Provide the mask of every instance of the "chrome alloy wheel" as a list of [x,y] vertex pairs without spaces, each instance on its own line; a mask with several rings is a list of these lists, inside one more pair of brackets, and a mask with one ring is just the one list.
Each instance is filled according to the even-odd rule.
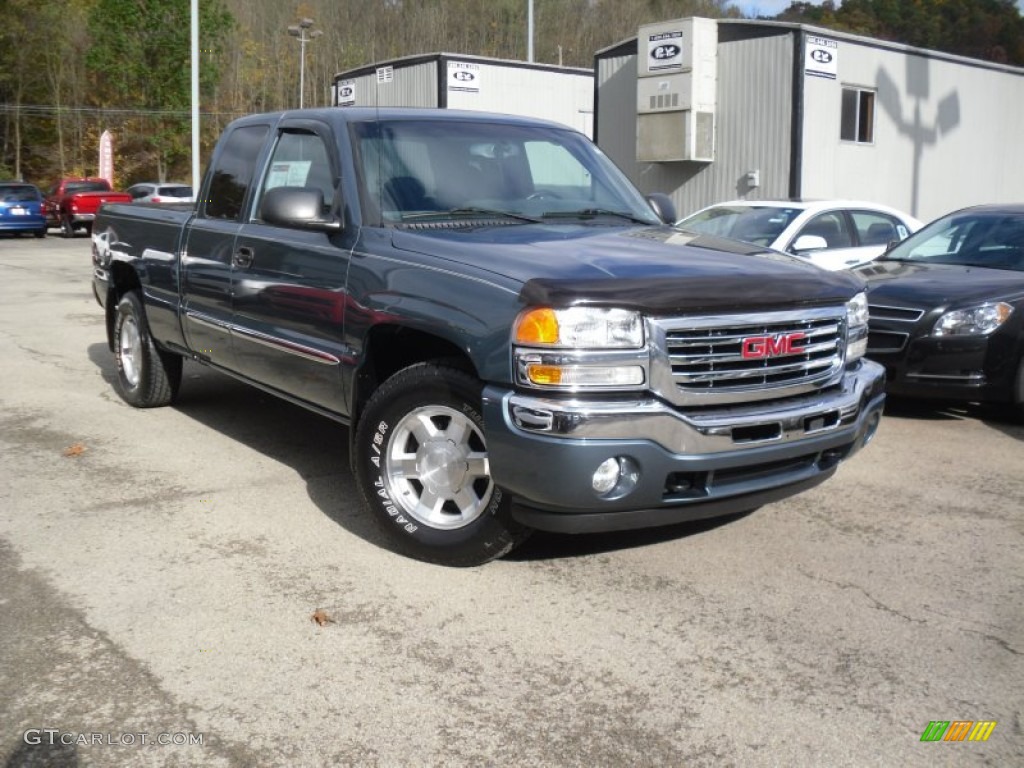
[[416,409],[406,414],[395,427],[387,440],[383,464],[384,476],[391,498],[407,514],[423,525],[436,529],[449,530],[463,527],[480,517],[491,499],[495,487],[489,472],[489,461],[483,436],[473,421],[458,411],[445,406],[434,405]]
[[138,386],[141,374],[140,367],[142,359],[142,342],[136,318],[130,316],[124,318],[120,328],[119,349],[121,365],[125,379],[132,388]]

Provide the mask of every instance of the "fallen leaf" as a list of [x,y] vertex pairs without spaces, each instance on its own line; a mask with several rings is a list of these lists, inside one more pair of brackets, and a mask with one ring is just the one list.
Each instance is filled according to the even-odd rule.
[[311,616],[311,621],[315,622],[319,626],[323,626],[329,623],[333,623],[333,619],[324,611],[321,609],[317,609]]
[[86,446],[81,443],[76,443],[63,450],[63,456],[68,457],[75,457],[79,456],[86,451]]

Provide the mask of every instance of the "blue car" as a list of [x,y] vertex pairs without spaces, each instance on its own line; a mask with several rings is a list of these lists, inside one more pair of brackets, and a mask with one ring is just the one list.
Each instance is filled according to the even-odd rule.
[[9,232],[15,233],[28,232],[39,238],[45,237],[47,230],[47,223],[43,208],[43,200],[39,189],[35,185],[18,182],[0,182],[0,233]]

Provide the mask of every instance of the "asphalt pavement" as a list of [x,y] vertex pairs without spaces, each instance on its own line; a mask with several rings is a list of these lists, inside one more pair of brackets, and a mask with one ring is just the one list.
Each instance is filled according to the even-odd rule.
[[[186,364],[180,400],[174,407],[137,411],[119,399],[101,311],[91,294],[89,239],[0,238],[0,766],[847,766],[1024,765],[1024,430],[996,409],[891,404],[875,440],[821,487],[740,518],[645,532],[580,537],[537,535],[509,558],[472,570],[443,569],[388,552],[359,501],[348,469],[347,429],[190,362]],[[987,742],[921,741],[931,721],[995,721]]]

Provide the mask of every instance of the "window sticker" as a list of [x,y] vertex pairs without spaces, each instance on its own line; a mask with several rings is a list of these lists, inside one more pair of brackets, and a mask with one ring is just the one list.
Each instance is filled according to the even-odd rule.
[[273,162],[267,177],[266,189],[285,186],[305,187],[312,161],[289,161],[287,162]]

